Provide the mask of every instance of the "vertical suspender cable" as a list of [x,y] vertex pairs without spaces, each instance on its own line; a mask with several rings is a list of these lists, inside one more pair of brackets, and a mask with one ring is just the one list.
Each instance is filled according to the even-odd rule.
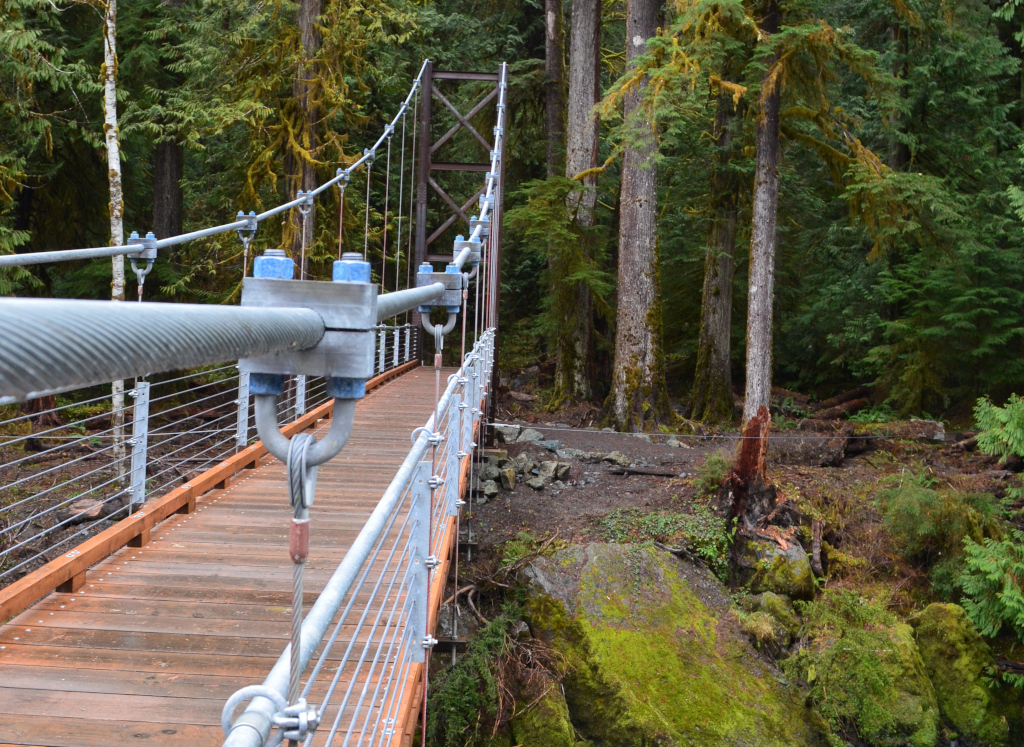
[[365,215],[364,226],[364,246],[363,261],[367,260],[368,247],[369,225],[370,192],[372,172],[372,167],[373,161],[371,160],[366,163],[366,199],[364,215]]
[[[413,227],[413,221],[415,194],[417,189],[415,177],[416,171],[416,143],[418,124],[419,99],[421,94],[421,90],[416,93],[413,107],[414,115],[414,123],[412,131],[410,178],[409,229],[408,233],[406,258],[407,278],[406,288],[411,287],[411,270]],[[405,323],[409,324],[409,311],[405,312]]]
[[385,200],[383,216],[382,259],[381,286],[381,293],[385,292],[386,261],[387,257],[387,233],[389,204],[390,164],[392,137],[390,130],[387,139],[387,150],[385,176]]
[[404,176],[405,149],[406,141],[406,115],[403,111],[402,120],[402,139],[400,165],[400,191],[398,199],[398,217],[396,243],[396,268],[394,289],[399,291],[399,274],[402,254],[401,249],[402,220],[403,216]]
[[342,247],[343,241],[343,228],[344,206],[346,186],[346,181],[339,181],[339,187],[340,191],[339,196],[339,218],[338,241],[338,259],[340,262],[343,251]]

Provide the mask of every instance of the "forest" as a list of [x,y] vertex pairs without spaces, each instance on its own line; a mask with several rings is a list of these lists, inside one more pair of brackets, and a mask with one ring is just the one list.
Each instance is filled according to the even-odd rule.
[[[902,746],[1024,744],[1024,556],[1024,106],[1024,0],[238,0],[0,0],[0,255],[123,244],[131,231],[170,237],[292,200],[356,161],[392,120],[425,58],[438,70],[492,72],[509,63],[495,444],[473,486],[481,554],[445,594],[470,631],[467,656],[438,665],[421,743],[443,745],[809,744]],[[230,232],[177,246],[161,255],[142,288],[120,258],[0,269],[0,295],[235,304],[256,254],[283,247],[310,278],[325,279],[341,251],[365,252],[384,291],[406,287],[411,277],[413,108],[372,165],[317,201],[310,222],[288,212],[263,223],[249,247]],[[478,143],[453,138],[441,152],[448,161],[484,160]],[[456,106],[470,107],[492,83],[444,88]],[[495,122],[489,105],[470,118],[486,134]],[[717,648],[693,631],[717,630]],[[431,227],[444,216],[436,204],[426,214]],[[721,681],[751,696],[742,704]]]

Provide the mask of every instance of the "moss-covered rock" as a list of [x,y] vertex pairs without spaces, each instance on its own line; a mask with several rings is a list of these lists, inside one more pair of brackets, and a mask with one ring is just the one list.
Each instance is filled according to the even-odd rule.
[[793,638],[799,633],[800,623],[790,600],[784,596],[770,591],[747,597],[741,601],[740,606],[747,612],[763,611],[772,617]]
[[954,604],[931,604],[910,621],[915,629],[918,646],[929,677],[934,687],[941,714],[968,744],[983,747],[1008,744],[1010,737],[1009,719],[1015,718],[1012,693],[991,689],[986,681],[987,675],[994,669],[995,661],[989,648],[977,632],[962,607]]
[[818,744],[818,735],[808,724],[806,708],[794,703],[778,680],[779,673],[757,656],[729,612],[730,602],[719,582],[706,570],[649,547],[597,544],[571,547],[535,562],[529,571],[535,586],[527,606],[527,618],[534,632],[566,657],[570,670],[563,684],[573,727],[596,747],[645,747],[651,745],[702,745],[706,747],[752,745],[788,747]]
[[825,594],[821,600],[804,606],[804,630],[809,642],[783,663],[784,670],[807,685],[807,697],[836,735],[857,738],[858,742],[873,747],[933,747],[938,741],[939,711],[934,692],[910,626],[899,622],[882,604],[863,599],[850,590],[836,590]]
[[807,554],[800,545],[795,544],[784,550],[775,546],[768,548],[763,554],[760,565],[754,575],[750,589],[755,592],[772,592],[800,600],[811,600],[814,594],[814,579]]
[[511,731],[514,743],[523,747],[574,747],[576,743],[575,733],[570,720],[567,704],[559,689],[555,686],[550,689],[537,703],[511,719]]

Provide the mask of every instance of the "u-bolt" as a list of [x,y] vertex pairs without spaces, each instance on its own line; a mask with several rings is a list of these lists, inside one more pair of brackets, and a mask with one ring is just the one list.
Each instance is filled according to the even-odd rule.
[[[336,399],[330,428],[323,440],[311,444],[306,455],[306,466],[316,466],[326,462],[338,454],[344,447],[351,434],[357,399]],[[258,434],[268,451],[281,462],[287,463],[290,439],[281,432],[277,419],[277,394],[257,394],[255,398],[255,417]]]
[[433,324],[430,320],[431,313],[421,315],[421,320],[424,330],[429,334],[436,337],[438,330],[444,335],[448,334],[454,328],[457,318],[457,313],[450,313],[447,322],[442,326]]

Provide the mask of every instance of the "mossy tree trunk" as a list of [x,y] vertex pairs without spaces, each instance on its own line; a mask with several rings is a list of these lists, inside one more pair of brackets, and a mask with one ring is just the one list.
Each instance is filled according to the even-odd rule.
[[[743,418],[745,423],[757,414],[759,409],[770,405],[773,326],[774,269],[778,192],[778,170],[780,158],[779,128],[780,124],[780,81],[776,67],[778,59],[773,57],[768,60],[759,98],[759,109],[756,125],[756,145],[750,254],[747,332],[746,384]],[[761,32],[768,38],[780,30],[780,12],[776,0],[769,0],[760,25]]]
[[[598,154],[598,123],[594,110],[600,94],[599,56],[602,0],[572,0],[570,43],[568,113],[566,124],[566,177],[573,178],[596,168]],[[592,397],[593,303],[589,287],[583,282],[577,282],[573,291],[574,300],[561,319],[557,347],[556,387],[560,396],[571,400],[586,401]],[[578,226],[586,228],[593,227],[596,201],[596,174],[592,173],[581,178],[584,188],[569,198],[569,210]]]
[[694,384],[690,407],[690,418],[706,422],[728,421],[732,418],[733,406],[730,354],[735,249],[738,214],[736,180],[730,169],[733,129],[738,118],[731,95],[723,94],[718,97],[713,133],[718,151],[718,159],[711,183],[710,211],[711,215],[705,266],[700,333]]
[[[652,422],[664,422],[670,414],[664,379],[657,224],[657,190],[656,145],[653,128],[642,102],[646,86],[646,81],[625,95],[624,115],[628,144],[624,153],[621,183],[621,214],[619,232],[616,335],[612,387],[608,401],[609,416],[620,430],[641,430]],[[656,34],[660,3],[655,0],[630,0],[627,7],[626,44],[627,67],[646,51],[646,41]]]
[[563,49],[562,9],[560,0],[546,0],[545,5],[545,108],[547,177],[552,177],[562,173],[565,152],[564,137]]

